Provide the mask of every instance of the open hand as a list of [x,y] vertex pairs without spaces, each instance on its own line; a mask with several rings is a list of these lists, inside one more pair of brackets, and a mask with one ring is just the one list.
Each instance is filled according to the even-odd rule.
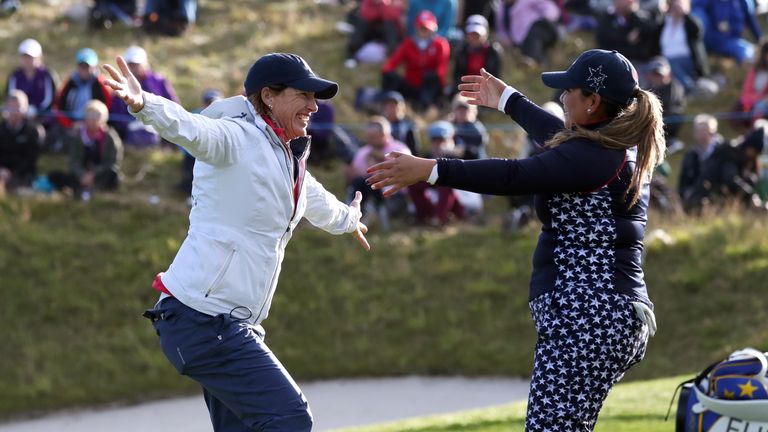
[[[356,230],[352,233],[353,235],[363,247],[366,251],[370,251],[370,245],[367,240],[365,236],[368,230],[367,226],[361,222],[358,222]],[[362,195],[360,191],[356,191],[355,196],[353,200],[350,205],[352,207],[359,211],[361,207]]]
[[480,75],[466,75],[461,77],[462,83],[458,86],[461,95],[468,98],[468,104],[485,106],[490,108],[497,109],[500,98],[507,85],[498,78],[489,73],[483,68]]
[[125,60],[122,56],[117,56],[116,61],[119,71],[112,66],[107,64],[103,65],[103,69],[107,72],[110,77],[104,80],[106,84],[115,91],[116,96],[123,100],[130,108],[134,112],[140,111],[144,105],[144,101],[141,86],[136,78],[129,69]]
[[[435,159],[428,159],[416,157],[411,155],[398,152],[392,152],[386,155],[388,160],[374,165],[368,168],[367,173],[373,174],[365,181],[375,190],[384,188],[383,194],[385,197],[389,197],[402,189],[420,181],[426,181],[436,163]],[[384,189],[390,185],[390,188]]]

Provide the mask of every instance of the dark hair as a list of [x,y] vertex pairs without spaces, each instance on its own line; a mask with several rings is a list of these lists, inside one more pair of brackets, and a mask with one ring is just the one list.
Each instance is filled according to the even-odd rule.
[[[271,110],[267,104],[263,100],[261,94],[261,88],[259,90],[247,96],[248,100],[252,103],[257,113],[271,117]],[[275,93],[278,94],[285,90],[288,86],[281,84],[274,85],[270,85],[266,87]]]

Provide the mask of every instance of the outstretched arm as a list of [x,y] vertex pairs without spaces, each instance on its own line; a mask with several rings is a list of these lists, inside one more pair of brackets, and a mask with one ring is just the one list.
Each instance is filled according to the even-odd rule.
[[333,234],[351,233],[358,241],[366,251],[370,250],[370,246],[365,236],[368,229],[360,220],[361,215],[360,206],[362,196],[360,192],[356,192],[355,198],[349,206],[339,201],[334,195],[329,192],[307,171],[305,179],[307,199],[307,205],[304,217],[315,226]]
[[212,165],[227,165],[235,162],[238,156],[238,142],[247,142],[243,129],[238,126],[233,127],[234,120],[214,120],[201,115],[189,113],[176,103],[159,96],[143,91],[136,77],[132,74],[123,58],[118,55],[116,62],[119,70],[109,64],[103,66],[109,77],[104,82],[115,91],[115,95],[126,103],[130,113],[142,122],[155,128],[162,137],[185,148],[197,159]]

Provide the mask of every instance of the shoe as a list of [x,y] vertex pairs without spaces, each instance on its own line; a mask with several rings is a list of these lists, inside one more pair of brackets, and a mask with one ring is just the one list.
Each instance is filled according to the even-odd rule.
[[349,58],[345,60],[344,65],[347,69],[353,69],[357,67],[358,63],[354,58]]

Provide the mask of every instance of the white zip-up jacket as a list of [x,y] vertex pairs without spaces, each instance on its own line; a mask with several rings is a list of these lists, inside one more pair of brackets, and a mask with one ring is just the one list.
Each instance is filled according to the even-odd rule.
[[304,167],[309,153],[308,146],[301,157],[299,180],[299,195],[294,206],[294,160],[291,153],[253,108],[246,98],[238,96],[215,102],[200,114],[191,114],[175,103],[145,91],[143,109],[133,115],[145,124],[154,127],[162,137],[187,149],[196,159],[193,184],[189,232],[171,265],[161,278],[166,288],[184,304],[203,313],[214,315],[224,313],[257,324],[267,317],[280,272],[286,246],[301,218],[332,234],[352,233],[356,228],[360,217],[360,211],[339,201],[322,186]]

